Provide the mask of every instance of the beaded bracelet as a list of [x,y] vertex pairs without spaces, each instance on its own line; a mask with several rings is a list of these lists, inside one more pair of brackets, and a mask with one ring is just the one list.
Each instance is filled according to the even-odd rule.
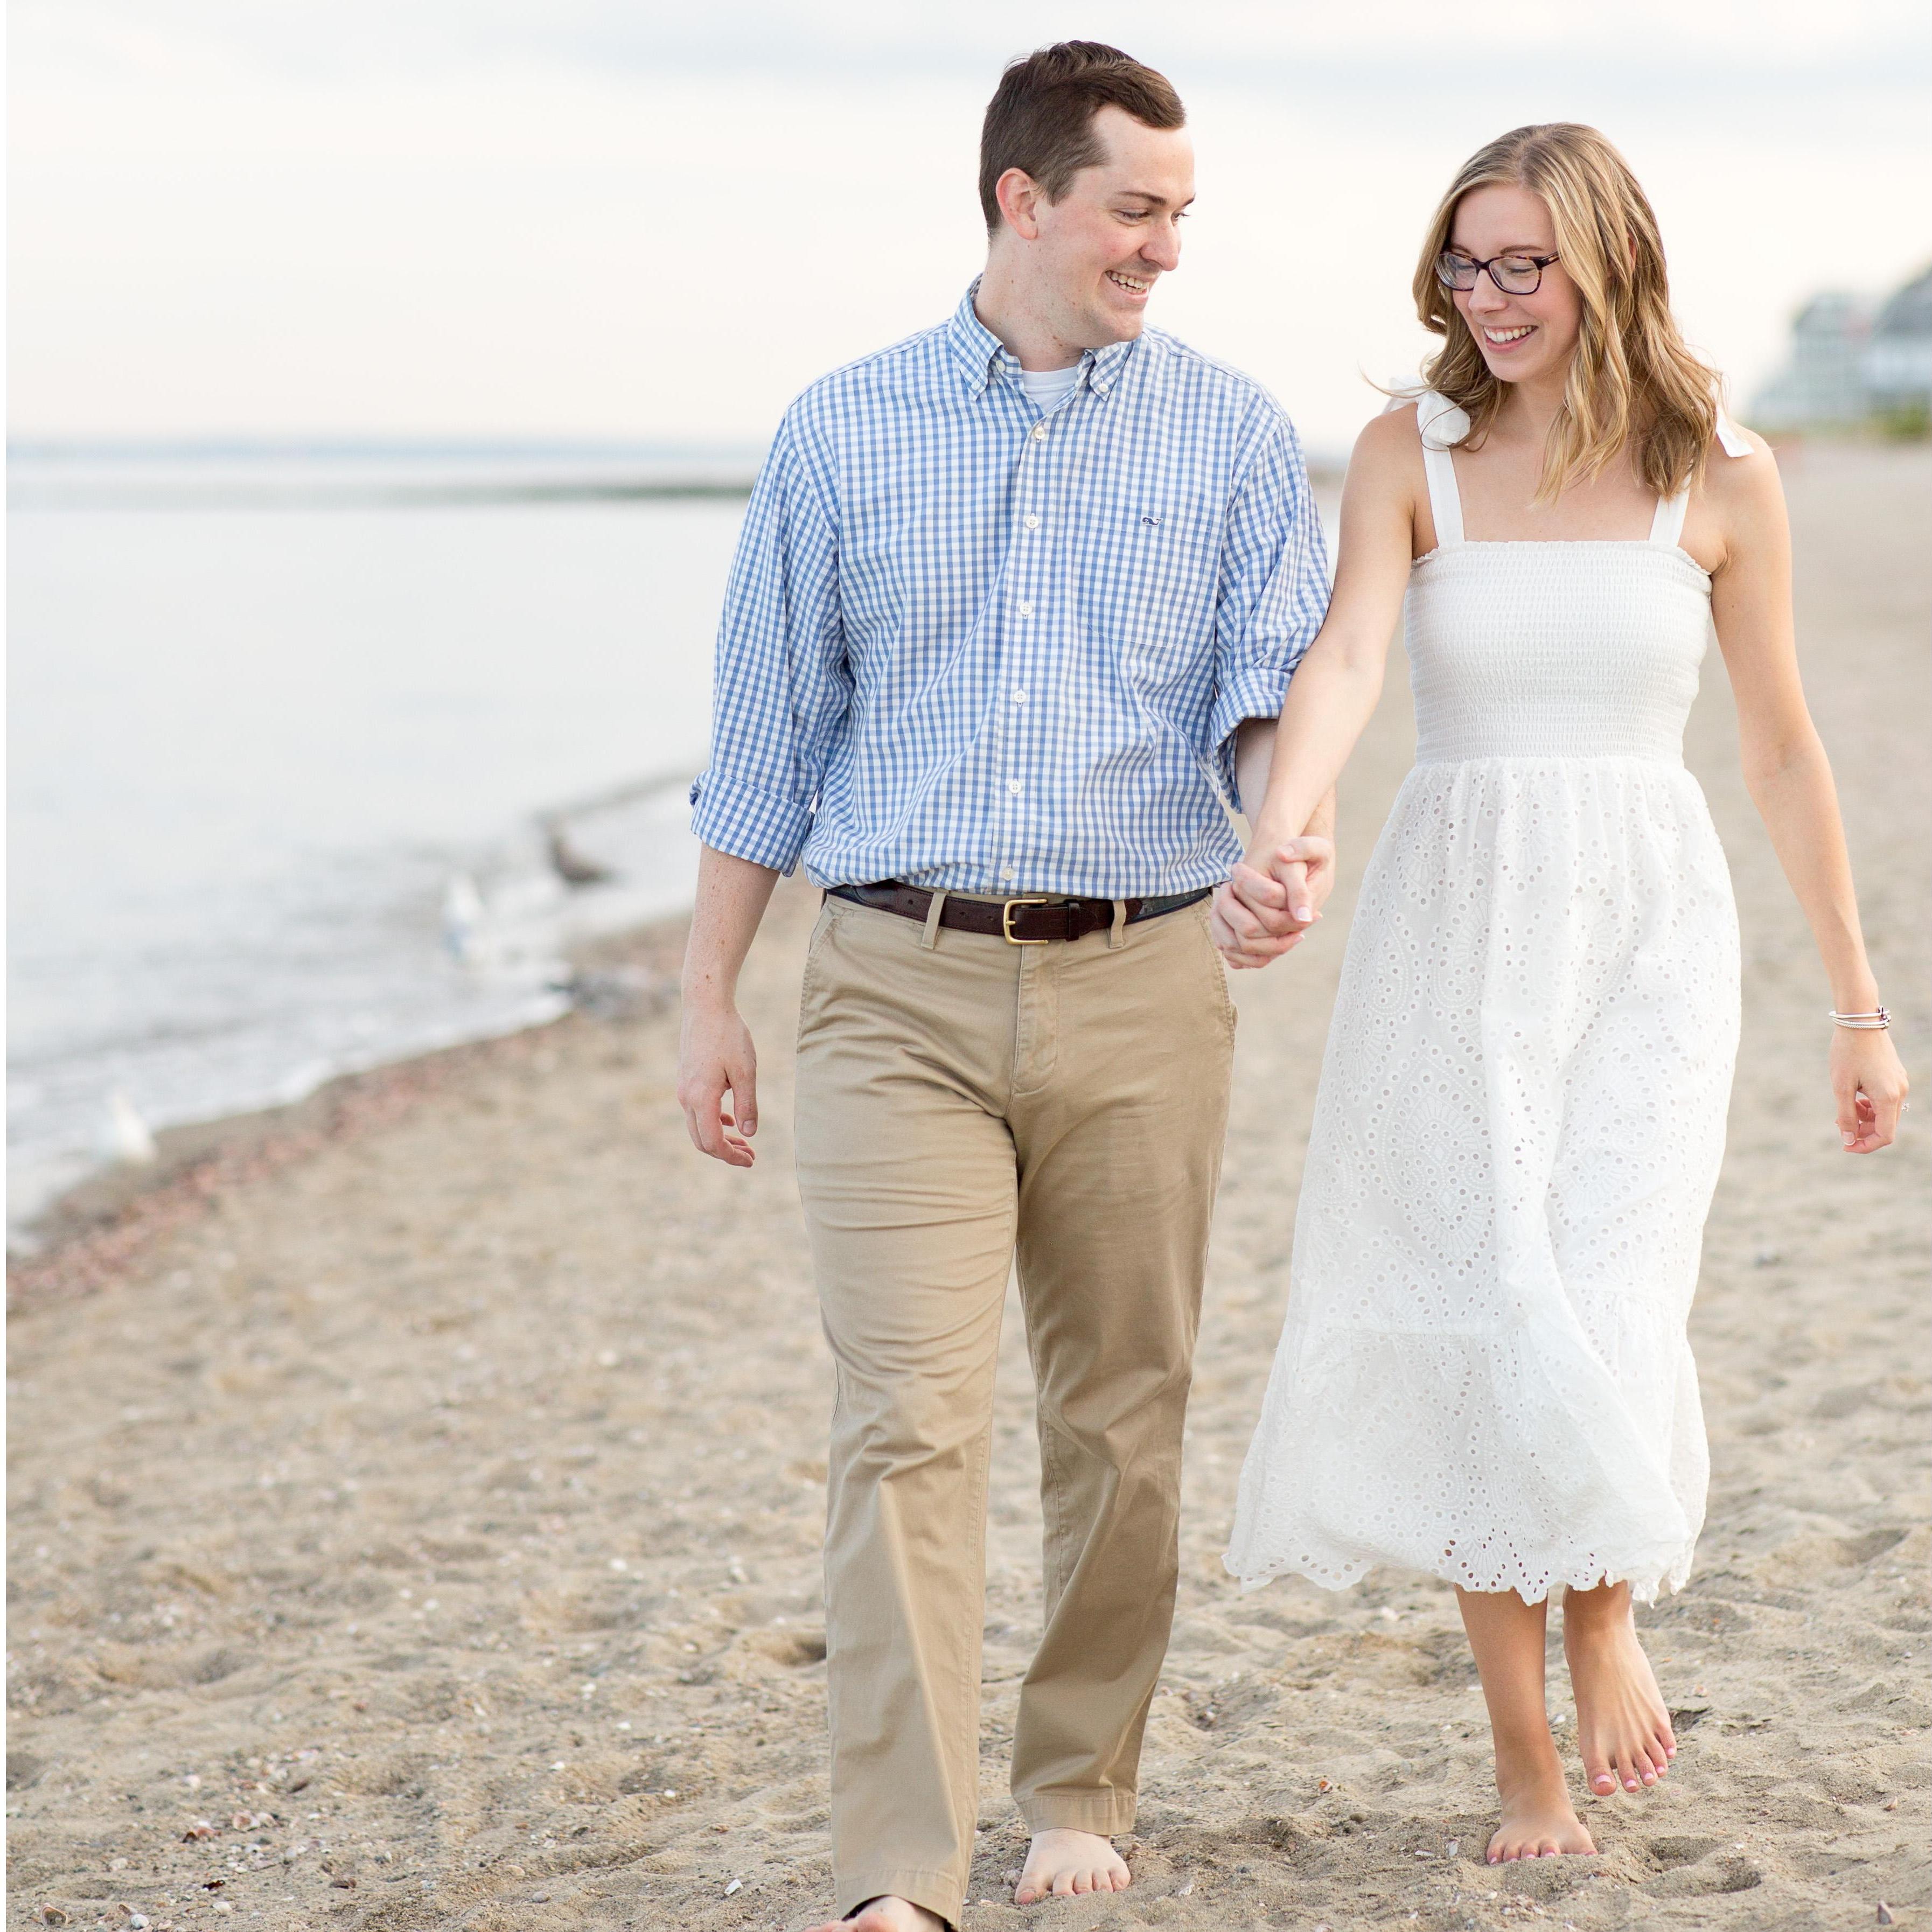
[[1888,1009],[1882,1004],[1870,1012],[1841,1013],[1834,1010],[1829,1011],[1828,1016],[1836,1025],[1852,1030],[1886,1030],[1890,1028],[1891,1017]]

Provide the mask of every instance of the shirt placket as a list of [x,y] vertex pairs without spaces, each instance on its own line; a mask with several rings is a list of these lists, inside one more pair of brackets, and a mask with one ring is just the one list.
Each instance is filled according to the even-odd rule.
[[1000,630],[1010,644],[999,662],[999,748],[994,780],[998,790],[998,838],[994,871],[1002,889],[1025,890],[1023,868],[1036,848],[1041,778],[1039,711],[1042,639],[1048,634],[1055,610],[1049,568],[1055,508],[1070,423],[1080,400],[1077,392],[1049,416],[1028,424],[1019,458],[1010,514],[1014,520],[1008,552],[1015,566],[1006,572]]

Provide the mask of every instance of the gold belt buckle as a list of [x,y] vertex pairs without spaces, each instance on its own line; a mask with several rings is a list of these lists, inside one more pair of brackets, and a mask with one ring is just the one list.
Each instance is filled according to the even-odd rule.
[[1001,933],[1006,943],[1014,945],[1045,944],[1052,943],[1048,938],[1025,939],[1016,935],[1011,927],[1014,910],[1017,907],[1051,903],[1048,896],[1033,896],[1010,898],[1003,903],[1001,912]]

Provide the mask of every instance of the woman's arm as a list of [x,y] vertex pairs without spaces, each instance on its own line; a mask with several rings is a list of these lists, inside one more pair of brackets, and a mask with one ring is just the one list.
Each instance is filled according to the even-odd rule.
[[1319,911],[1306,886],[1307,855],[1298,842],[1328,798],[1380,696],[1388,645],[1399,616],[1414,548],[1414,506],[1423,466],[1412,410],[1377,417],[1359,435],[1343,489],[1338,571],[1325,622],[1292,677],[1277,728],[1265,796],[1253,816],[1249,853],[1214,902],[1215,938],[1232,967],[1263,966],[1288,949]]
[[[1707,480],[1708,500],[1720,529],[1724,554],[1712,581],[1714,622],[1736,698],[1744,778],[1816,940],[1838,1012],[1870,1012],[1880,1003],[1864,946],[1832,774],[1804,698],[1798,665],[1792,605],[1789,529],[1776,463],[1759,438],[1750,457],[1714,459]],[[1908,1084],[1888,1032],[1832,1028],[1829,1066],[1844,1150],[1870,1154],[1893,1141]]]

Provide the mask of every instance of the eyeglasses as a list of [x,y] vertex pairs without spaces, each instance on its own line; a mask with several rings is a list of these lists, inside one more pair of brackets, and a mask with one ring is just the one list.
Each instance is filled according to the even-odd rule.
[[1487,271],[1495,286],[1502,292],[1515,295],[1530,295],[1538,290],[1544,268],[1559,259],[1556,254],[1539,256],[1519,254],[1503,255],[1485,262],[1450,250],[1446,250],[1438,256],[1436,266],[1436,278],[1446,290],[1465,292],[1474,290],[1480,272]]

